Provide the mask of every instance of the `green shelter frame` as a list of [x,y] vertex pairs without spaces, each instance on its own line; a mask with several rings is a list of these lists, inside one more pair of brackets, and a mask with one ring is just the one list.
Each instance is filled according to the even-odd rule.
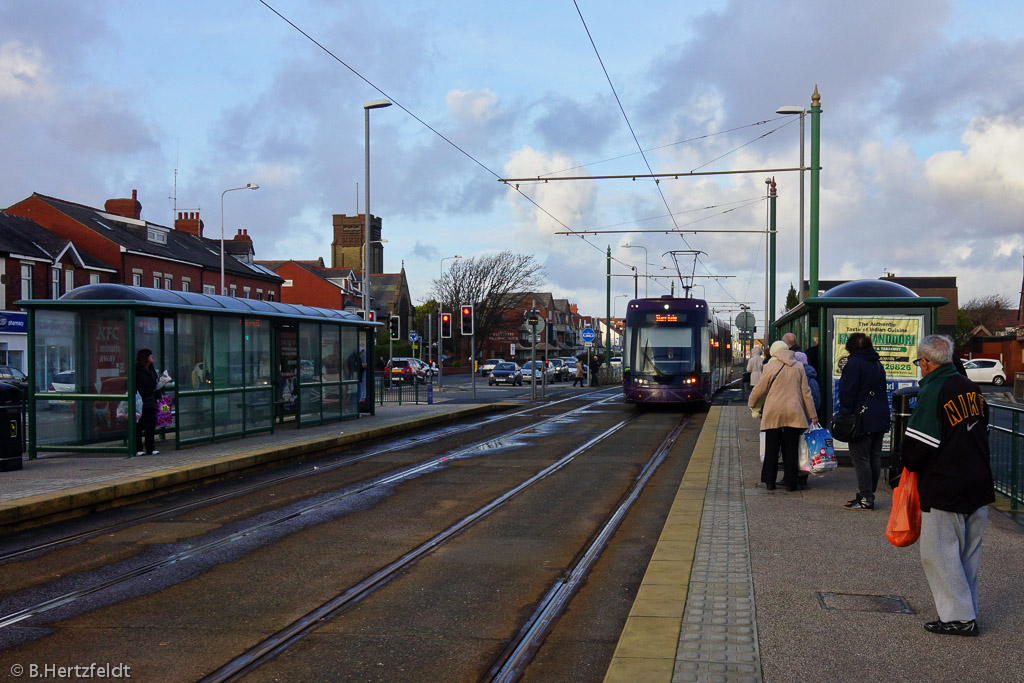
[[114,284],[95,284],[75,289],[56,300],[25,300],[17,303],[28,311],[28,360],[32,373],[27,396],[29,459],[41,452],[108,452],[133,454],[137,425],[134,419],[136,352],[147,347],[155,353],[157,372],[166,371],[173,380],[162,389],[170,399],[160,439],[174,438],[174,448],[266,432],[271,433],[287,420],[299,428],[374,413],[373,353],[375,332],[383,324],[364,320],[354,313],[283,303]]

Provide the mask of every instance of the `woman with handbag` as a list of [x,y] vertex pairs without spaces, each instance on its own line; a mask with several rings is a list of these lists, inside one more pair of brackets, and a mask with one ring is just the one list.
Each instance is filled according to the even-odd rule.
[[[142,349],[137,353],[135,373],[135,388],[142,402],[141,411],[136,430],[136,454],[140,456],[145,454],[154,455],[159,453],[155,448],[155,437],[157,400],[160,395],[158,384],[159,379],[154,366],[155,357],[150,349]],[[145,441],[145,450],[143,450],[143,437]]]
[[873,510],[875,493],[881,470],[881,453],[884,436],[890,426],[890,412],[886,388],[886,374],[870,339],[866,334],[858,332],[851,335],[844,346],[848,353],[837,388],[839,413],[849,416],[860,416],[859,435],[854,435],[848,443],[850,456],[856,474],[858,490],[855,498],[844,505],[847,510]]
[[777,341],[770,346],[771,360],[766,364],[760,381],[753,387],[748,402],[754,416],[761,418],[760,428],[765,434],[765,456],[762,467],[761,480],[769,491],[775,489],[778,470],[778,455],[781,448],[783,459],[783,483],[789,492],[797,490],[799,481],[798,458],[799,438],[810,422],[816,424],[818,420],[803,366],[794,358],[794,353],[785,342]]

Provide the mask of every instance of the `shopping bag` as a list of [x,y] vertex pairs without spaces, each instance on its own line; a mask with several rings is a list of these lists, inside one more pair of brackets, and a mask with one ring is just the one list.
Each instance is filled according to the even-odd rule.
[[760,431],[759,434],[760,447],[759,454],[760,460],[763,464],[765,456],[765,449],[766,435],[764,431]]
[[156,419],[156,427],[168,427],[173,425],[173,413],[172,409],[173,401],[173,396],[168,395],[164,395],[157,400]]
[[893,493],[892,506],[886,528],[885,534],[890,543],[898,547],[905,547],[913,544],[919,539],[921,528],[921,512],[917,486],[917,474],[904,468],[900,478],[900,484]]
[[[832,435],[828,430],[818,425],[812,425],[810,429],[803,434],[799,445],[801,469],[816,474],[820,474],[837,469],[838,465],[834,450]],[[803,464],[806,457],[807,466],[805,470]]]

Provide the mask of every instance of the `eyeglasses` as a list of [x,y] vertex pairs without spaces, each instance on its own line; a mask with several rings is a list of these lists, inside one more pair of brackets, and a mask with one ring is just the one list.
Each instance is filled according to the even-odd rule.
[[920,364],[928,359],[920,357],[913,361],[913,365],[920,367]]

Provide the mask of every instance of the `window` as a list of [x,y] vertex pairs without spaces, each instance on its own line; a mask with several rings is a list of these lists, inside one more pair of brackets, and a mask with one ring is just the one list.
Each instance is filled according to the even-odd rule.
[[33,292],[32,282],[33,278],[33,264],[21,264],[21,299],[31,299]]
[[257,299],[261,301],[264,299],[264,294],[262,289],[257,289]]
[[167,233],[163,231],[152,228],[147,228],[147,237],[148,241],[160,244],[167,244]]
[[89,283],[92,284],[99,284],[100,282],[100,275],[96,273],[91,273],[89,276]]
[[243,290],[243,297],[247,299],[251,299],[251,291],[250,287],[244,287]]
[[68,269],[64,271],[65,273],[65,293],[74,289],[74,269]]
[[135,271],[132,275],[132,284],[137,287],[141,287],[142,275],[141,271]]
[[184,277],[182,280],[182,284],[181,291],[186,292],[190,292],[190,278]]
[[271,292],[268,292],[267,300],[270,301],[275,301],[275,296],[273,291],[269,291]]
[[60,297],[60,284],[61,268],[57,267],[51,269],[51,299],[57,299]]
[[237,289],[235,284],[231,284],[229,288],[229,296],[234,297],[238,296],[237,295],[236,289]]
[[153,275],[153,288],[159,289],[161,286],[161,275],[158,273]]
[[164,277],[164,289],[171,290],[173,287],[172,276],[168,275]]
[[202,293],[208,295],[216,295],[216,287],[213,285],[208,285],[204,284],[202,288]]

